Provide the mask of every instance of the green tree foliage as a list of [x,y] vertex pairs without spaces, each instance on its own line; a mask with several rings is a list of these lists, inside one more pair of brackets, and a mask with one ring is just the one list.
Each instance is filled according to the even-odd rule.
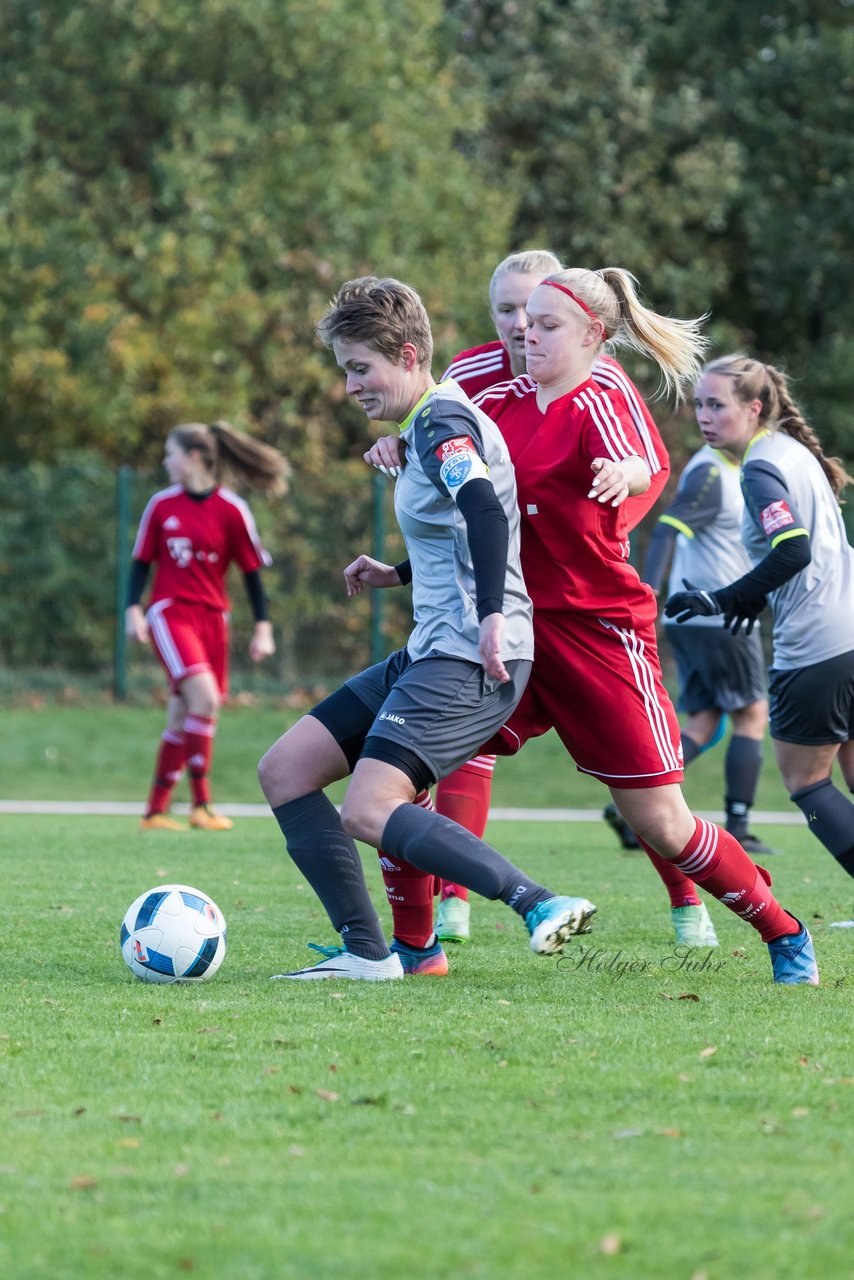
[[[154,469],[174,422],[225,416],[284,450],[294,469],[292,492],[283,504],[253,504],[277,563],[270,586],[292,676],[324,666],[339,671],[365,658],[368,602],[344,603],[339,572],[350,555],[371,544],[372,488],[359,458],[373,430],[346,401],[339,373],[312,333],[328,297],[344,278],[368,272],[399,275],[420,288],[434,321],[438,368],[454,351],[490,336],[485,287],[495,262],[513,248],[542,243],[578,264],[623,263],[635,272],[651,305],[683,316],[707,312],[719,349],[746,349],[794,374],[795,394],[830,450],[852,458],[848,421],[854,384],[854,293],[849,229],[854,221],[853,0],[611,0],[320,0],[6,0],[0,39],[0,464],[22,465],[84,455]],[[688,414],[669,422],[657,407],[677,465],[697,440]],[[389,643],[402,635],[407,603],[403,592],[388,612]],[[642,365],[631,370],[649,393],[656,377]],[[43,472],[26,480],[41,511]],[[66,536],[49,522],[34,538]],[[83,490],[63,479],[64,501]]]
[[[153,0],[13,0],[6,7],[0,45],[4,98],[0,127],[2,186],[0,331],[7,355],[3,376],[6,460],[51,456],[63,445],[91,444],[111,458],[156,460],[164,432],[176,421],[229,415],[286,449],[296,465],[352,445],[354,422],[329,395],[328,359],[316,348],[312,325],[340,279],[359,273],[401,274],[422,288],[442,330],[445,316],[464,321],[477,307],[465,277],[479,285],[506,236],[500,204],[453,144],[460,120],[477,121],[477,101],[456,82],[441,33],[442,10],[435,0],[418,0],[404,9],[374,0]],[[459,228],[467,229],[466,268],[459,270]],[[340,430],[329,431],[329,409]]]
[[854,219],[854,33],[851,0],[752,0],[711,6],[704,0],[615,0],[605,8],[591,0],[536,0],[528,5],[487,0],[454,0],[459,41],[489,84],[490,111],[483,143],[497,172],[512,172],[519,195],[513,229],[514,243],[548,243],[567,260],[591,266],[617,262],[636,272],[653,306],[684,315],[710,311],[712,332],[722,349],[743,348],[794,373],[795,390],[828,446],[852,456],[848,418],[854,379],[851,342],[854,314],[850,228]]
[[62,450],[95,449],[108,461],[153,466],[160,458],[165,434],[176,422],[227,417],[282,449],[293,465],[295,480],[270,536],[278,555],[286,644],[296,644],[296,627],[337,628],[339,642],[365,613],[361,605],[340,625],[341,566],[365,544],[371,521],[371,480],[359,459],[371,434],[362,415],[347,405],[332,358],[315,342],[314,324],[340,281],[361,273],[398,274],[420,288],[434,318],[441,359],[460,344],[459,327],[483,316],[482,285],[506,241],[509,208],[455,143],[480,119],[477,95],[456,73],[439,0],[416,0],[404,7],[371,0],[69,0],[9,0],[0,32],[0,334],[5,356],[0,375],[3,421],[0,461],[51,460]]

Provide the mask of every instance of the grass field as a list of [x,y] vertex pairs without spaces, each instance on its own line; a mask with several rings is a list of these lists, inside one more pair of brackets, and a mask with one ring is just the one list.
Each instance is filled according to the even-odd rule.
[[[620,854],[604,824],[493,822],[488,833],[502,850],[556,890],[585,893],[600,904],[594,931],[557,961],[531,955],[522,925],[504,906],[477,901],[472,946],[453,950],[451,976],[379,985],[270,983],[269,975],[310,960],[304,943],[333,941],[321,910],[287,858],[273,820],[243,819],[230,834],[140,834],[133,819],[9,816],[0,825],[5,890],[0,901],[0,1275],[16,1280],[198,1275],[239,1280],[485,1277],[510,1280],[556,1274],[635,1280],[848,1277],[854,1242],[847,1173],[853,1099],[851,933],[828,924],[851,913],[850,882],[799,826],[765,830],[784,854],[771,867],[782,900],[811,923],[823,974],[820,988],[774,988],[765,948],[749,928],[712,903],[721,948],[679,956],[672,943],[666,902],[644,859]],[[138,799],[144,794],[161,714],[115,708],[4,712],[3,797]],[[229,954],[210,984],[167,988],[137,983],[120,960],[117,927],[136,894],[164,880],[196,884],[216,899],[229,921]],[[569,772],[555,744],[545,741],[500,769],[495,804],[601,804],[600,788]],[[223,800],[259,800],[252,763],[282,726],[280,713],[244,710],[225,716],[218,748],[218,793]],[[698,808],[719,806],[721,755],[688,774]],[[769,765],[759,804],[782,809],[786,800]],[[386,920],[376,859],[366,850],[367,879]]]

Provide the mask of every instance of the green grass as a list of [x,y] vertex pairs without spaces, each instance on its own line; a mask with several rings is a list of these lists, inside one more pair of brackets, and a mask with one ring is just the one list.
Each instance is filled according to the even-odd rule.
[[[14,817],[3,818],[0,848],[5,873],[0,912],[0,1274],[19,1280],[201,1276],[256,1280],[468,1277],[513,1280],[559,1273],[626,1280],[839,1277],[849,1275],[854,1236],[845,1166],[852,1122],[850,934],[825,924],[850,912],[849,880],[796,828],[776,828],[775,840],[786,852],[773,866],[781,897],[814,928],[824,978],[820,989],[773,987],[766,950],[752,930],[712,903],[721,946],[702,970],[677,967],[664,895],[643,859],[619,854],[605,825],[493,823],[489,833],[502,850],[555,889],[584,892],[600,903],[595,932],[558,962],[532,956],[520,922],[501,905],[476,902],[473,945],[453,950],[451,976],[374,985],[270,983],[268,975],[310,960],[305,942],[332,940],[321,910],[285,855],[273,821],[243,820],[229,834],[140,834],[131,819]],[[168,989],[134,981],[120,959],[117,930],[125,908],[140,891],[165,879],[196,884],[214,896],[229,920],[229,954],[211,983]],[[366,854],[368,882],[386,920],[376,859]]]
[[[38,710],[15,708],[2,710],[3,739],[0,743],[0,798],[126,800],[144,802],[165,717],[162,709],[115,706],[62,706],[46,703]],[[497,762],[492,803],[496,806],[599,807],[609,798],[600,782],[577,772],[554,732],[529,743],[517,758]],[[216,743],[213,775],[215,796],[220,803],[263,801],[254,773],[260,755],[295,720],[297,712],[263,703],[257,706],[230,706],[223,711]],[[700,757],[687,771],[685,790],[690,803],[701,809],[721,809],[723,804],[723,751],[721,745]],[[756,802],[759,809],[793,810],[773,760],[770,744],[766,744],[766,758]],[[186,783],[177,797],[187,799]]]
[[[287,858],[273,820],[243,819],[228,833],[139,834],[133,819],[4,816],[0,833],[4,888],[0,903],[0,1275],[16,1280],[96,1280],[193,1275],[230,1280],[444,1280],[523,1280],[552,1273],[632,1280],[780,1280],[848,1276],[854,1239],[846,1164],[853,1104],[851,933],[827,925],[851,913],[850,881],[800,826],[763,830],[784,853],[771,867],[781,899],[811,924],[823,974],[819,989],[774,987],[765,948],[750,929],[712,902],[721,948],[680,959],[671,942],[667,901],[644,859],[619,853],[605,824],[493,822],[488,833],[501,850],[555,890],[584,893],[600,904],[594,932],[557,962],[531,956],[521,924],[504,906],[476,901],[473,945],[453,950],[451,976],[376,985],[270,983],[268,975],[311,961],[304,943],[333,941],[322,910]],[[5,797],[143,800],[163,715],[157,708],[48,706],[4,711],[0,793]],[[169,988],[139,984],[120,961],[117,930],[126,906],[143,890],[165,880],[195,884],[215,897],[229,921],[229,951],[221,972],[207,985]],[[599,807],[604,789],[575,772],[552,734],[498,767],[494,805]],[[259,705],[226,710],[217,744],[216,791],[222,803],[260,800],[253,764],[295,713]],[[698,808],[720,807],[722,756],[719,748],[688,770],[687,792]],[[757,802],[762,809],[789,807],[770,758]],[[384,922],[389,923],[376,860],[366,851],[367,877]]]

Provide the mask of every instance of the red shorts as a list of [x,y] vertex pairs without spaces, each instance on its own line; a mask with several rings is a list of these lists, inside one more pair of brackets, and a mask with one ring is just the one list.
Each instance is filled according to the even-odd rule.
[[152,604],[146,616],[154,649],[168,676],[171,689],[176,693],[184,678],[210,670],[216,680],[221,696],[226,697],[228,690],[229,627],[227,615],[218,610],[165,599]]
[[512,755],[529,739],[554,728],[581,772],[587,773],[616,788],[645,788],[682,782],[683,774],[680,728],[673,705],[663,685],[653,623],[633,629],[593,617],[534,610],[535,659],[530,680],[521,701],[501,733],[482,748]]

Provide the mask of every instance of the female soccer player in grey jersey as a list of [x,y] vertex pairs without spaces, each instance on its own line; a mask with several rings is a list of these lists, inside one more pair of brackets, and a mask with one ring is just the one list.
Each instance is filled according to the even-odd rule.
[[[428,318],[417,292],[397,280],[366,277],[343,284],[317,329],[345,373],[347,390],[372,421],[400,423],[410,462],[396,487],[395,510],[409,551],[415,624],[406,647],[348,681],[288,731],[267,752],[258,769],[262,787],[286,839],[289,854],[316,892],[344,943],[316,965],[280,976],[298,979],[342,978],[376,980],[401,978],[414,957],[396,941],[389,947],[369,898],[354,837],[383,849],[386,855],[504,902],[525,920],[534,952],[554,953],[570,935],[584,931],[595,908],[587,899],[557,896],[531,880],[488,845],[447,818],[412,803],[417,794],[470,758],[500,727],[517,704],[527,683],[533,655],[532,607],[522,579],[519,552],[519,516],[513,468],[501,434],[452,381],[436,386],[430,372],[432,340]],[[348,593],[402,585],[404,571],[361,555],[344,570]],[[353,773],[340,816],[322,788]]]
[[730,451],[742,459],[741,481],[745,499],[743,539],[755,568],[730,585],[710,592],[687,588],[669,599],[664,612],[679,621],[722,613],[735,632],[744,621],[749,629],[768,599],[774,613],[773,664],[770,673],[770,726],[778,766],[792,800],[804,812],[811,830],[850,875],[854,877],[854,805],[832,784],[831,769],[836,759],[850,791],[854,788],[854,557],[840,513],[838,495],[851,479],[838,459],[826,458],[817,437],[792,399],[782,371],[742,355],[730,355],[706,364],[695,391],[695,406],[701,431],[709,445]]

